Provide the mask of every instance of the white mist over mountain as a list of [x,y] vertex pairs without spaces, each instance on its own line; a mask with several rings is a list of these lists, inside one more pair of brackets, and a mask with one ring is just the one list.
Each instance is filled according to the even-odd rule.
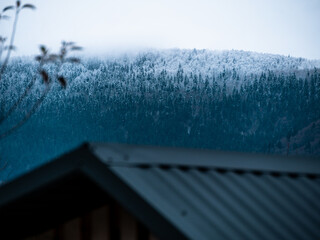
[[[45,44],[53,50],[58,48],[61,40],[74,41],[85,48],[84,54],[99,54],[117,51],[128,51],[133,49],[156,48],[220,49],[218,50],[233,49],[287,55],[312,59],[320,59],[320,1],[316,0],[226,0],[222,1],[214,0],[121,0],[116,1],[106,0],[94,0],[90,1],[78,0],[22,0],[23,4],[29,2],[37,6],[37,11],[26,10],[21,15],[16,40],[17,51],[16,55],[28,55],[37,53],[38,44]],[[11,24],[5,22],[0,22],[0,34],[9,33]],[[1,8],[9,4],[14,4],[15,0],[5,0],[0,3]]]

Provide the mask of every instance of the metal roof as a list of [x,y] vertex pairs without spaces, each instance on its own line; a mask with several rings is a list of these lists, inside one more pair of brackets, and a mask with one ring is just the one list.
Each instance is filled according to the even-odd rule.
[[[4,207],[22,197],[28,192],[40,191],[42,182],[54,182],[60,174],[64,175],[77,169],[107,192],[150,228],[154,232],[164,239],[184,238],[191,239],[320,239],[320,159],[293,158],[237,153],[227,153],[211,151],[112,144],[90,144],[42,167],[0,188],[0,223]],[[25,189],[21,186],[27,181],[29,189]],[[81,161],[76,163],[71,161],[80,157]]]
[[287,158],[272,156],[222,152],[132,146],[97,144],[93,148],[97,156],[112,166],[111,170],[132,188],[187,236],[191,239],[242,239],[320,239],[320,161],[315,159]]

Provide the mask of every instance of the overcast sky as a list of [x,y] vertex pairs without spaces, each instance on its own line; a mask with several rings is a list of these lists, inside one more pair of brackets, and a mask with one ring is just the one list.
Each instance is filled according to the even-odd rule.
[[[38,52],[37,48],[40,43],[44,43],[53,50],[57,49],[61,40],[71,40],[86,48],[84,53],[93,54],[102,54],[117,50],[122,51],[145,48],[168,48],[229,49],[246,50],[295,56],[316,59],[320,59],[320,0],[179,0],[32,0],[28,1],[24,0],[23,3],[31,3],[37,6],[37,11],[24,10],[21,15],[15,44],[18,48],[18,55],[30,55]],[[5,22],[0,22],[0,34],[8,33],[10,25]],[[12,0],[2,0],[0,4],[1,8],[16,1]]]

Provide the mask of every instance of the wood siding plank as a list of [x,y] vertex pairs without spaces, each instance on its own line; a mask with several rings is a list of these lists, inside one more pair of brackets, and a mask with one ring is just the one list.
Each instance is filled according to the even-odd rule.
[[119,212],[120,222],[120,229],[121,235],[120,239],[123,240],[138,240],[138,224],[134,217],[122,208],[121,208]]
[[109,207],[110,206],[106,205],[102,207],[91,212],[91,239],[94,240],[111,240],[110,233],[110,226],[109,211]]
[[81,218],[76,218],[72,220],[67,222],[60,227],[58,231],[59,231],[59,238],[57,239],[68,240],[82,240],[81,225],[82,223]]

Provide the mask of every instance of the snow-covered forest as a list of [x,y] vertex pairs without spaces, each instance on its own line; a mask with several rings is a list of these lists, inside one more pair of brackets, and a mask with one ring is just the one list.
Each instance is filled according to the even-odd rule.
[[[42,161],[47,160],[71,148],[84,141],[107,141],[127,143],[175,146],[296,155],[320,155],[320,61],[284,56],[241,51],[175,50],[153,50],[132,54],[85,59],[79,65],[65,64],[60,72],[69,82],[65,91],[57,84],[52,90],[39,110],[24,126],[3,141],[0,146],[4,158],[15,159],[14,164],[24,164],[30,167],[34,164],[33,160]],[[13,100],[18,98],[36,73],[37,63],[30,58],[14,58],[3,76],[1,102],[1,112],[5,112]],[[40,96],[43,85],[40,78],[30,95],[16,112],[1,126],[2,130],[9,126]],[[3,174],[8,174],[15,167],[13,163]],[[52,70],[49,64],[48,73]]]

